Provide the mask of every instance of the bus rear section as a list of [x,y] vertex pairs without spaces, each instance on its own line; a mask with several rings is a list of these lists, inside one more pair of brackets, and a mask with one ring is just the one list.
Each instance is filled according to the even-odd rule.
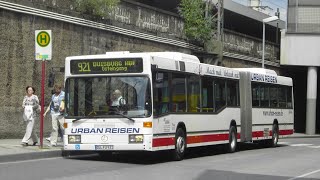
[[292,79],[287,77],[279,76],[273,71],[264,69],[254,68],[239,69],[240,71],[240,97],[242,98],[241,105],[241,141],[267,140],[268,144],[274,147],[277,146],[278,139],[291,135],[294,131],[294,115],[293,102]]

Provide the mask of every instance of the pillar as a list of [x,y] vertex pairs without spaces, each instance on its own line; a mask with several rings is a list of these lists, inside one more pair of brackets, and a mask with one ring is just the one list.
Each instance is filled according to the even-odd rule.
[[306,115],[306,134],[312,135],[315,134],[316,130],[316,108],[317,88],[317,67],[309,67],[308,69],[307,86],[307,90]]

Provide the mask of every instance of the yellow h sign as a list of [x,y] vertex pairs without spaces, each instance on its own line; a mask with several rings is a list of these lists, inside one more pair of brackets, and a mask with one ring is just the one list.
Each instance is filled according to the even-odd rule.
[[52,56],[52,40],[51,42],[52,37],[51,30],[36,30],[35,33],[35,54],[36,60],[51,60]]
[[38,45],[42,47],[46,47],[50,42],[50,36],[47,32],[43,31],[40,31],[42,32],[38,33],[37,37],[37,41]]

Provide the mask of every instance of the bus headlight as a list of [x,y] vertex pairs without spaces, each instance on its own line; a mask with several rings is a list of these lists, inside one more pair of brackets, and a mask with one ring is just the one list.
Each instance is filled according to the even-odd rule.
[[131,134],[133,135],[129,135],[129,143],[143,143],[144,136],[140,134]]
[[71,144],[80,144],[81,142],[81,135],[69,135],[68,138],[68,143]]

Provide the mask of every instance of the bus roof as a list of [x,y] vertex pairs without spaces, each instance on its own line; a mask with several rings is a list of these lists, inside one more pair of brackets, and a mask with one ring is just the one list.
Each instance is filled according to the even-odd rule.
[[151,52],[147,54],[151,54],[149,55],[154,56],[164,58],[176,60],[181,61],[191,62],[196,63],[200,63],[200,61],[196,56],[188,54],[186,54],[178,52]]
[[273,70],[261,68],[233,68],[239,71],[243,71],[248,72],[262,74],[269,75],[278,76],[276,72]]

